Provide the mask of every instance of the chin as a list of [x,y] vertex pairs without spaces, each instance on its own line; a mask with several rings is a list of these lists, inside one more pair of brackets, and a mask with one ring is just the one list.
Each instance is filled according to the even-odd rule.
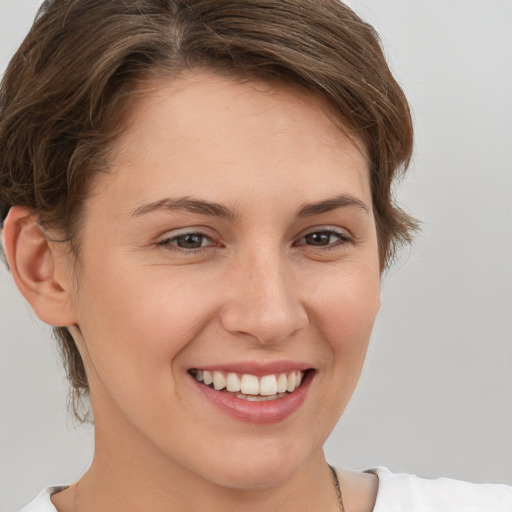
[[297,441],[293,444],[287,443],[281,443],[276,449],[275,442],[267,440],[261,440],[255,444],[255,449],[249,449],[247,445],[245,449],[233,450],[229,456],[227,452],[220,460],[211,461],[206,470],[202,469],[198,473],[218,486],[235,489],[260,489],[278,487],[291,479],[302,469],[306,466],[311,457],[310,453],[305,453],[303,444]]

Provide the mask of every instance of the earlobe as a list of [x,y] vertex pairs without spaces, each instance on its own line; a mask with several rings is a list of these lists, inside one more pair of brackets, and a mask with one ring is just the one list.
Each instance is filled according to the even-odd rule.
[[11,208],[4,224],[4,231],[3,236],[7,261],[17,287],[31,306],[37,316],[45,323],[55,326],[66,326],[74,324],[70,288],[68,284],[67,274],[62,267],[65,263],[65,258],[62,253],[58,254],[55,242],[51,242],[39,226],[37,216],[32,214],[28,208],[17,206]]

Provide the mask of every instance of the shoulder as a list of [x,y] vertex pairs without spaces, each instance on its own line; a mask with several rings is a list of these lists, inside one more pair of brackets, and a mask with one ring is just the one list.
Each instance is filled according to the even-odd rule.
[[58,492],[64,490],[67,486],[53,486],[45,489],[33,500],[27,505],[18,512],[57,512],[57,510],[53,504],[51,500],[51,495]]
[[386,468],[378,468],[366,471],[377,475],[379,482],[377,497],[373,512],[387,512],[391,510],[395,512],[450,512],[454,511],[469,512],[512,512],[512,487],[499,484],[475,484],[446,478],[432,479],[426,479],[406,474],[395,474]]

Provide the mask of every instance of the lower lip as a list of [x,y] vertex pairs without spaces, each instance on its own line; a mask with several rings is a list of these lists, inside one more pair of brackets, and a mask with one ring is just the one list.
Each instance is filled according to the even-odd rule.
[[313,377],[313,371],[309,371],[305,377],[299,388],[283,397],[278,399],[263,401],[248,401],[237,397],[231,393],[223,391],[217,391],[197,381],[194,377],[190,376],[197,388],[208,401],[228,415],[238,420],[255,424],[270,424],[280,422],[286,419],[299,409],[306,397],[311,382]]

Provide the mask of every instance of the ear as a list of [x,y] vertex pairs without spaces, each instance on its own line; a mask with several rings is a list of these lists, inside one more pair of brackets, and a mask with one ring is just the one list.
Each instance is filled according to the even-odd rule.
[[51,241],[38,225],[38,216],[31,214],[29,208],[16,206],[11,208],[7,217],[4,222],[3,240],[7,261],[17,287],[31,306],[37,316],[45,323],[55,326],[67,326],[75,324],[69,275],[70,261],[71,255],[67,254],[61,243]]

